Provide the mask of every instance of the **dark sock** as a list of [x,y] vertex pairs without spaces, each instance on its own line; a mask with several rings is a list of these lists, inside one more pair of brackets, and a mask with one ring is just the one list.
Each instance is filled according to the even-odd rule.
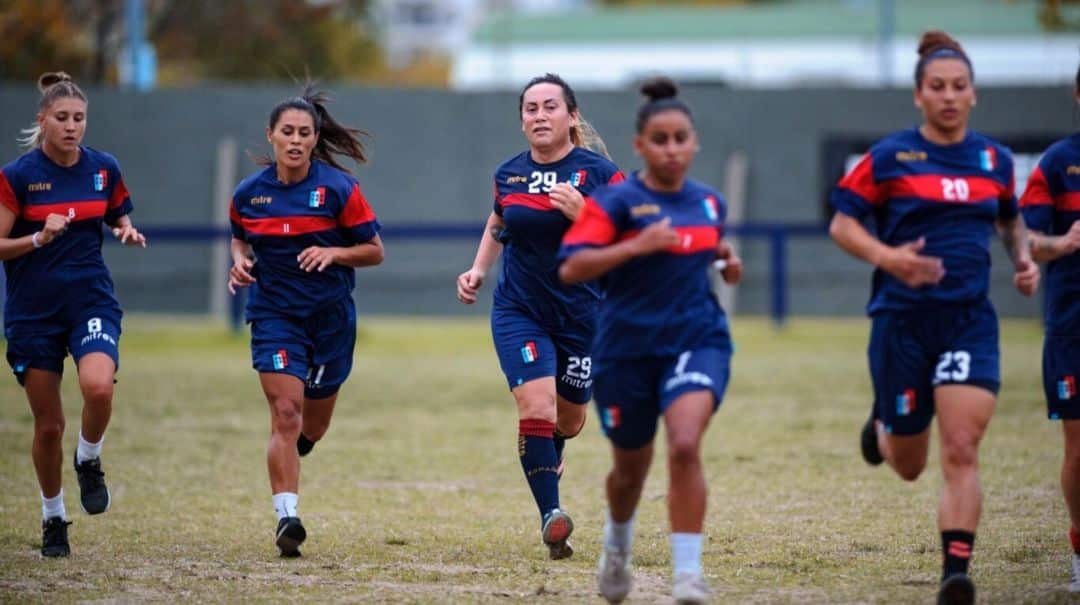
[[544,420],[534,419],[526,419],[519,422],[518,446],[521,465],[542,517],[559,506],[557,468],[558,462],[554,440],[555,424]]
[[1069,537],[1072,548],[1074,553],[1080,554],[1080,532],[1074,526],[1070,526],[1069,533]]
[[297,448],[299,456],[305,456],[313,449],[315,442],[310,440],[302,433],[298,436],[297,444]]
[[942,544],[944,554],[943,573],[943,579],[956,573],[962,573],[967,574],[969,564],[972,553],[975,537],[974,533],[961,530],[947,530],[941,532]]
[[554,445],[556,452],[557,460],[561,462],[567,437],[565,436],[556,429],[553,436]]

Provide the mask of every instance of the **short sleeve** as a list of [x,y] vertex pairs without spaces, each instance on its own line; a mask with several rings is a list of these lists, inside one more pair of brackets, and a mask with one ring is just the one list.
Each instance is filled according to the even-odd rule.
[[874,176],[872,156],[868,153],[864,155],[852,170],[841,179],[830,195],[830,202],[837,211],[850,216],[859,220],[864,220],[874,208],[883,204],[886,198],[884,189]]
[[110,176],[111,189],[104,219],[107,224],[114,224],[119,218],[132,212],[133,208],[129,192],[125,184],[118,165],[114,163],[109,170]]
[[242,219],[237,207],[237,197],[234,195],[229,208],[230,227],[232,236],[234,238],[243,241],[247,241]]
[[19,216],[22,204],[15,192],[15,188],[11,181],[14,180],[14,176],[10,174],[10,167],[5,167],[0,173],[0,204],[12,212],[15,216]]
[[1004,179],[1007,184],[1002,191],[999,200],[999,205],[998,218],[1005,220],[1011,220],[1015,218],[1019,215],[1019,206],[1015,189],[1015,173],[1013,157],[1011,152],[1007,148],[1002,147],[995,149],[1000,157],[1000,168],[1003,172]]
[[359,184],[354,182],[337,218],[338,226],[347,231],[354,242],[359,243],[368,242],[376,236],[381,228],[376,216],[361,190]]
[[1043,170],[1042,161],[1034,169],[1028,179],[1025,189],[1019,203],[1026,225],[1030,229],[1050,234],[1054,211],[1053,201],[1054,197],[1049,183]]
[[586,198],[581,213],[564,235],[558,257],[560,261],[564,260],[580,249],[601,247],[609,245],[617,240],[620,232],[617,219],[618,213],[614,210],[617,200],[612,196],[606,195],[602,191],[598,198]]

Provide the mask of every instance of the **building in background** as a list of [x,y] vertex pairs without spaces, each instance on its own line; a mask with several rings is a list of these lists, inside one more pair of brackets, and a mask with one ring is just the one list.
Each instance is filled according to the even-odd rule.
[[512,89],[538,72],[557,71],[581,88],[614,89],[630,86],[651,73],[662,72],[685,82],[761,88],[809,86],[910,87],[918,35],[928,29],[945,29],[960,40],[976,65],[980,85],[1054,85],[1071,81],[1075,74],[1080,38],[1077,30],[1048,32],[1036,0],[787,0],[705,8],[595,8],[555,14],[533,14],[509,11],[491,12],[475,29],[469,41],[453,54],[450,87],[461,90]]

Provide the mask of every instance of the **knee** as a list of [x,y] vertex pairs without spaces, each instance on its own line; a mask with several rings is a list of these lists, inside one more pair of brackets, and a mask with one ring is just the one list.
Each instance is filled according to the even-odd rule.
[[912,482],[918,479],[925,468],[926,464],[925,460],[917,460],[915,461],[898,461],[893,464],[893,467],[898,476],[905,481]]
[[65,422],[63,417],[45,417],[41,418],[36,418],[34,425],[35,436],[38,441],[50,443],[61,441],[65,430]]
[[975,468],[977,461],[977,454],[979,439],[978,435],[968,432],[952,434],[944,439],[942,445],[943,451],[942,455],[943,465],[947,471]]
[[556,423],[557,417],[555,402],[553,398],[541,397],[518,398],[519,419],[529,419],[544,420],[552,423]]
[[559,416],[557,424],[557,428],[560,435],[567,439],[575,437],[579,434],[585,425],[587,416],[584,412],[584,406],[581,406],[583,411],[579,414],[564,414]]
[[614,488],[621,490],[627,490],[636,488],[644,484],[647,473],[647,467],[642,469],[626,467],[614,467],[610,473],[609,480]]
[[103,380],[99,381],[95,380],[83,385],[82,388],[85,404],[93,406],[106,406],[111,405],[114,391],[114,387],[111,380]]
[[674,468],[684,468],[696,465],[700,463],[700,443],[697,438],[677,435],[674,435],[669,438],[668,447],[668,453],[669,465]]
[[271,400],[273,432],[280,433],[295,438],[299,436],[302,424],[302,410],[300,402],[286,397],[276,397]]

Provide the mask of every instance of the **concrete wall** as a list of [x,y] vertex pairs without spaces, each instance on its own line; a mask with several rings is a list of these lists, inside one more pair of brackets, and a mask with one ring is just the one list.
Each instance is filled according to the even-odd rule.
[[[462,307],[454,298],[453,279],[470,265],[482,224],[491,209],[491,173],[501,161],[525,148],[517,113],[517,95],[501,93],[458,93],[333,87],[332,113],[343,122],[371,132],[371,163],[354,171],[384,225],[475,222],[475,238],[433,241],[386,237],[387,259],[383,266],[359,271],[356,298],[363,313],[486,313],[490,298],[473,308]],[[920,116],[912,105],[910,90],[830,90],[738,91],[702,87],[683,92],[694,113],[703,147],[692,170],[693,176],[720,186],[727,155],[738,149],[749,155],[747,220],[809,222],[826,220],[822,146],[828,136],[876,137],[918,123]],[[239,153],[267,151],[264,133],[269,108],[295,89],[223,86],[137,94],[92,89],[87,144],[117,155],[135,204],[137,225],[208,224],[212,221],[216,147],[224,136],[236,137]],[[211,244],[152,243],[148,250],[123,250],[111,243],[105,252],[126,309],[202,313],[208,310]],[[797,314],[859,314],[868,295],[869,267],[848,258],[825,239],[799,239],[789,245],[790,310]],[[1073,102],[1067,89],[981,89],[972,127],[994,136],[1060,136],[1074,129]],[[628,172],[638,166],[629,146],[639,97],[634,91],[578,94],[584,115],[602,133],[617,163]],[[20,153],[13,139],[32,120],[39,94],[29,87],[0,86],[0,163],[12,160]],[[769,304],[767,243],[760,241],[743,242],[748,272],[739,294],[739,312],[766,313]],[[1023,299],[1011,291],[1007,263],[995,243],[994,299],[1003,315],[1036,315],[1038,302]],[[240,177],[256,170],[248,158],[239,157]],[[224,266],[214,279],[226,279]]]

